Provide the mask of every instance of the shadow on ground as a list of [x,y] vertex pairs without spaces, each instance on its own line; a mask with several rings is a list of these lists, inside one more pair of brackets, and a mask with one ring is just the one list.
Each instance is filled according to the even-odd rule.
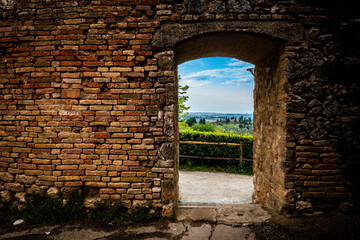
[[[311,217],[302,217],[292,218],[280,215],[272,214],[271,219],[254,222],[236,220],[224,221],[225,216],[218,216],[214,220],[191,219],[187,218],[180,221],[172,221],[164,219],[154,222],[143,224],[135,223],[126,225],[115,222],[82,220],[60,225],[50,226],[45,225],[34,227],[23,225],[13,226],[10,222],[3,219],[0,223],[0,239],[38,240],[47,239],[66,239],[87,240],[91,239],[106,240],[139,239],[166,239],[183,240],[187,239],[192,240],[218,240],[222,239],[231,240],[238,240],[242,239],[249,240],[269,240],[273,239],[282,240],[317,240],[319,239],[338,240],[360,239],[360,212],[345,213],[335,212]],[[210,216],[206,211],[202,210],[203,214]],[[230,211],[221,211],[225,213]],[[250,218],[252,217],[247,213]]]

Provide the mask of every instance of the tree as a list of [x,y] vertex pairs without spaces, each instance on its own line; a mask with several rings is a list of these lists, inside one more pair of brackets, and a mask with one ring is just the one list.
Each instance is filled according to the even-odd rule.
[[[189,88],[189,86],[187,85],[183,86],[179,84],[179,95],[178,99],[179,113],[179,119],[180,119],[188,115],[190,113],[186,112],[190,107],[191,106],[186,106],[185,103],[188,99],[189,98],[187,95],[187,91]],[[180,82],[181,78],[182,77],[178,76],[178,82]]]
[[203,132],[214,132],[216,131],[215,127],[211,124],[194,124],[192,127],[193,130]]
[[226,123],[230,123],[230,119],[227,117],[226,116],[225,121]]
[[195,117],[191,117],[189,118],[185,121],[186,124],[191,127],[193,125],[197,123],[196,118]]

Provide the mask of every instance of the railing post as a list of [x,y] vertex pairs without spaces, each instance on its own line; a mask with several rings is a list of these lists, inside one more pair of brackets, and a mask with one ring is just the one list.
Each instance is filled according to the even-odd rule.
[[243,143],[244,142],[240,141],[240,166],[243,160]]

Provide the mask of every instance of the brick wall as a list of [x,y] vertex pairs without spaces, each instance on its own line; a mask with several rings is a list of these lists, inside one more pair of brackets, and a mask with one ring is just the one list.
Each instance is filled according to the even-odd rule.
[[[264,99],[260,102],[269,107],[280,98],[283,103],[277,105],[282,111],[259,110],[256,114],[272,117],[278,111],[281,121],[267,124],[265,119],[257,118],[265,127],[254,126],[255,136],[264,136],[276,127],[279,137],[272,140],[259,137],[255,146],[255,178],[259,180],[255,188],[257,203],[280,210],[284,208],[302,210],[301,206],[312,204],[319,209],[324,205],[333,207],[351,198],[346,182],[339,169],[339,161],[331,143],[353,117],[360,115],[357,107],[350,108],[335,94],[338,88],[315,75],[315,69],[335,56],[334,38],[322,24],[329,12],[326,8],[302,5],[301,1],[242,0],[216,1],[194,0],[181,1],[163,0],[98,0],[88,1],[6,0],[0,2],[0,113],[0,190],[3,200],[24,201],[25,192],[65,193],[69,188],[82,189],[89,201],[95,198],[123,199],[128,205],[150,201],[163,208],[163,216],[170,216],[177,202],[178,155],[177,134],[177,94],[176,63],[197,57],[226,55],[255,63],[257,67],[257,79],[266,81],[269,67],[277,74],[270,74],[274,90],[271,103]],[[212,33],[220,35],[226,32],[249,33],[248,37],[230,38],[235,47],[226,50],[225,43],[217,42],[218,47],[191,52],[188,47],[176,47],[204,35]],[[275,62],[267,63],[269,54],[276,55]],[[268,90],[259,83],[259,96]],[[239,39],[244,39],[242,47],[234,45]],[[188,51],[185,58],[181,57],[182,51]],[[273,42],[282,43],[263,47]],[[263,155],[260,149],[268,149]],[[274,197],[262,197],[270,193]],[[258,188],[265,181],[264,188]]]

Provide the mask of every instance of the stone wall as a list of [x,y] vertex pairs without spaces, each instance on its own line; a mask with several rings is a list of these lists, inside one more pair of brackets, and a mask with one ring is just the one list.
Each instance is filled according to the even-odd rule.
[[287,80],[282,71],[284,65],[286,67],[286,57],[276,55],[269,58],[266,62],[256,65],[254,97],[254,163],[253,168],[255,173],[254,178],[254,203],[261,203],[269,208],[280,209],[288,204],[293,203],[294,199],[293,197],[285,202],[291,192],[285,189],[285,179],[284,162],[286,162],[287,149],[286,148],[286,110],[285,105],[289,98],[285,88]]
[[[315,73],[320,66],[341,56],[336,33],[326,25],[332,9],[321,5],[305,5],[305,1],[239,0],[131,0],[71,0],[1,0],[0,5],[0,112],[0,190],[3,201],[24,201],[24,192],[66,193],[69,188],[81,189],[88,199],[99,198],[121,199],[129,205],[151,202],[162,207],[164,216],[170,216],[177,204],[178,192],[178,149],[176,64],[199,57],[222,56],[233,57],[256,64],[255,85],[254,159],[255,179],[254,201],[270,208],[303,211],[335,207],[353,199],[346,180],[341,173],[336,151],[331,145],[340,134],[347,130],[347,123],[360,114],[356,104],[344,100],[347,93],[358,89],[358,85],[346,85],[339,82],[331,82]],[[352,57],[350,61],[357,63],[358,57]],[[351,22],[351,18],[344,18],[343,23]]]

